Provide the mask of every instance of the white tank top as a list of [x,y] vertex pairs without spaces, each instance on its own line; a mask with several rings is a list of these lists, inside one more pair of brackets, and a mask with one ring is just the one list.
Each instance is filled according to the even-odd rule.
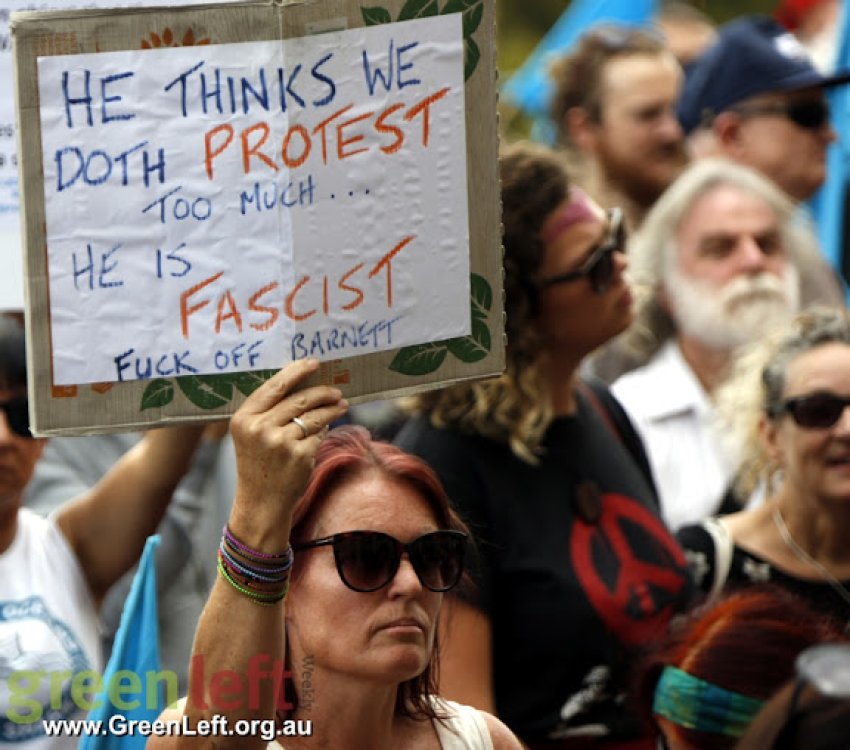
[[[70,678],[63,679],[61,673],[76,673],[90,669],[102,674],[97,611],[78,562],[64,536],[52,519],[44,519],[26,508],[18,512],[18,528],[12,544],[0,557],[0,748],[13,747],[17,750],[41,750],[77,747],[78,738],[48,738],[44,736],[41,721],[21,721],[32,702],[41,703],[41,719],[84,718],[86,712],[76,708],[70,695]],[[9,678],[16,685],[15,673],[29,672],[28,679],[17,678],[17,695],[12,695]]]
[[434,697],[433,701],[438,702],[448,710],[450,717],[443,722],[435,721],[434,725],[443,750],[493,750],[493,746],[489,731],[481,712],[472,707]]
[[[442,750],[493,750],[493,745],[488,728],[481,712],[474,708],[433,696],[432,703],[444,710],[440,712],[449,714],[447,719],[433,722]],[[286,750],[283,745],[275,741],[268,744],[268,750]]]

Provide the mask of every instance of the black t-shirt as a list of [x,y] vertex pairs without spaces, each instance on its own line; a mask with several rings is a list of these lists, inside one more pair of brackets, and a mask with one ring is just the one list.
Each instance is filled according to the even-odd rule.
[[[846,624],[850,632],[850,604],[829,582],[799,578],[789,574],[758,555],[734,544],[724,591],[731,591],[756,584],[771,584],[782,588],[803,599],[816,610],[832,616]],[[690,563],[696,586],[706,594],[710,594],[716,575],[716,552],[713,538],[702,524],[681,527],[676,535]],[[840,581],[850,595],[850,581]]]
[[[518,459],[504,443],[434,428],[424,416],[405,424],[396,441],[402,448],[425,459],[437,471],[459,513],[470,526],[479,547],[468,568],[478,590],[461,594],[490,617],[493,633],[493,659],[496,705],[499,716],[526,741],[599,730],[624,737],[634,735],[634,722],[623,712],[621,695],[630,654],[663,631],[671,615],[685,608],[691,588],[683,553],[658,516],[655,492],[624,446],[596,410],[580,397],[576,416],[554,420],[546,435],[540,464],[534,467]],[[582,520],[576,500],[583,492],[586,505],[597,505],[600,514],[595,523]]]

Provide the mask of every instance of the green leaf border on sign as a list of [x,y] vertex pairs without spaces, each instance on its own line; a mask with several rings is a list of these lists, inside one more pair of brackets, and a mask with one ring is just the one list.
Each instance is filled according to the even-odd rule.
[[488,314],[492,307],[492,289],[484,277],[474,273],[470,275],[471,334],[467,336],[402,348],[398,352],[390,364],[389,369],[404,375],[413,376],[427,375],[437,370],[444,362],[448,353],[464,363],[471,364],[486,358],[492,348],[491,332],[487,324]]
[[236,391],[247,397],[275,373],[275,369],[258,371],[180,377],[172,380],[157,379],[150,382],[143,393],[139,411],[154,408],[163,408],[172,402],[178,389],[194,406],[207,411],[217,409],[231,402]]
[[[465,80],[469,80],[477,68],[481,55],[480,50],[473,37],[480,25],[484,15],[484,4],[486,0],[448,0],[440,11],[438,0],[406,0],[399,13],[397,21],[402,21],[455,13],[462,13],[463,38],[465,45],[464,64]],[[366,26],[393,23],[390,11],[381,6],[361,7],[361,15]]]

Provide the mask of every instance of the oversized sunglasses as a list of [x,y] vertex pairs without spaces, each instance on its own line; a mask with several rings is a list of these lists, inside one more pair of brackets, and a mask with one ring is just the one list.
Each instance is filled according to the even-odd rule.
[[830,116],[829,104],[823,100],[805,100],[799,101],[768,103],[760,105],[756,104],[734,107],[730,110],[744,116],[775,115],[784,117],[802,128],[814,130],[818,130],[828,123]]
[[850,398],[840,396],[826,392],[819,392],[808,395],[791,398],[784,401],[771,411],[771,416],[775,418],[787,413],[791,415],[797,425],[804,428],[819,429],[829,428],[836,424],[841,417],[846,407],[850,405]]
[[28,399],[24,396],[20,396],[0,403],[0,411],[4,412],[6,420],[11,431],[19,436],[29,438],[33,437],[30,431],[29,426]]
[[342,582],[349,588],[358,592],[373,592],[387,585],[395,576],[400,566],[402,554],[406,552],[417,576],[424,587],[435,592],[445,592],[457,585],[463,572],[467,535],[460,531],[445,530],[428,533],[406,544],[383,532],[357,530],[292,545],[295,552],[323,546],[332,546],[337,570]]
[[601,242],[593,248],[590,255],[579,269],[543,279],[537,282],[538,289],[544,289],[557,284],[572,282],[587,277],[591,284],[593,291],[598,294],[604,294],[610,286],[614,275],[614,265],[613,252],[625,252],[626,232],[621,209],[614,207],[607,212],[607,229]]

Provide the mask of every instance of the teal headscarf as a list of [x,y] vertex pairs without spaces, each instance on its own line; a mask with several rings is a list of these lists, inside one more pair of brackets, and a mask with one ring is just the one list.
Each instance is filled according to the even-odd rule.
[[750,722],[763,705],[764,701],[730,691],[696,677],[676,667],[666,666],[663,671],[654,693],[653,712],[677,725],[690,729],[721,734],[734,737],[741,737]]

